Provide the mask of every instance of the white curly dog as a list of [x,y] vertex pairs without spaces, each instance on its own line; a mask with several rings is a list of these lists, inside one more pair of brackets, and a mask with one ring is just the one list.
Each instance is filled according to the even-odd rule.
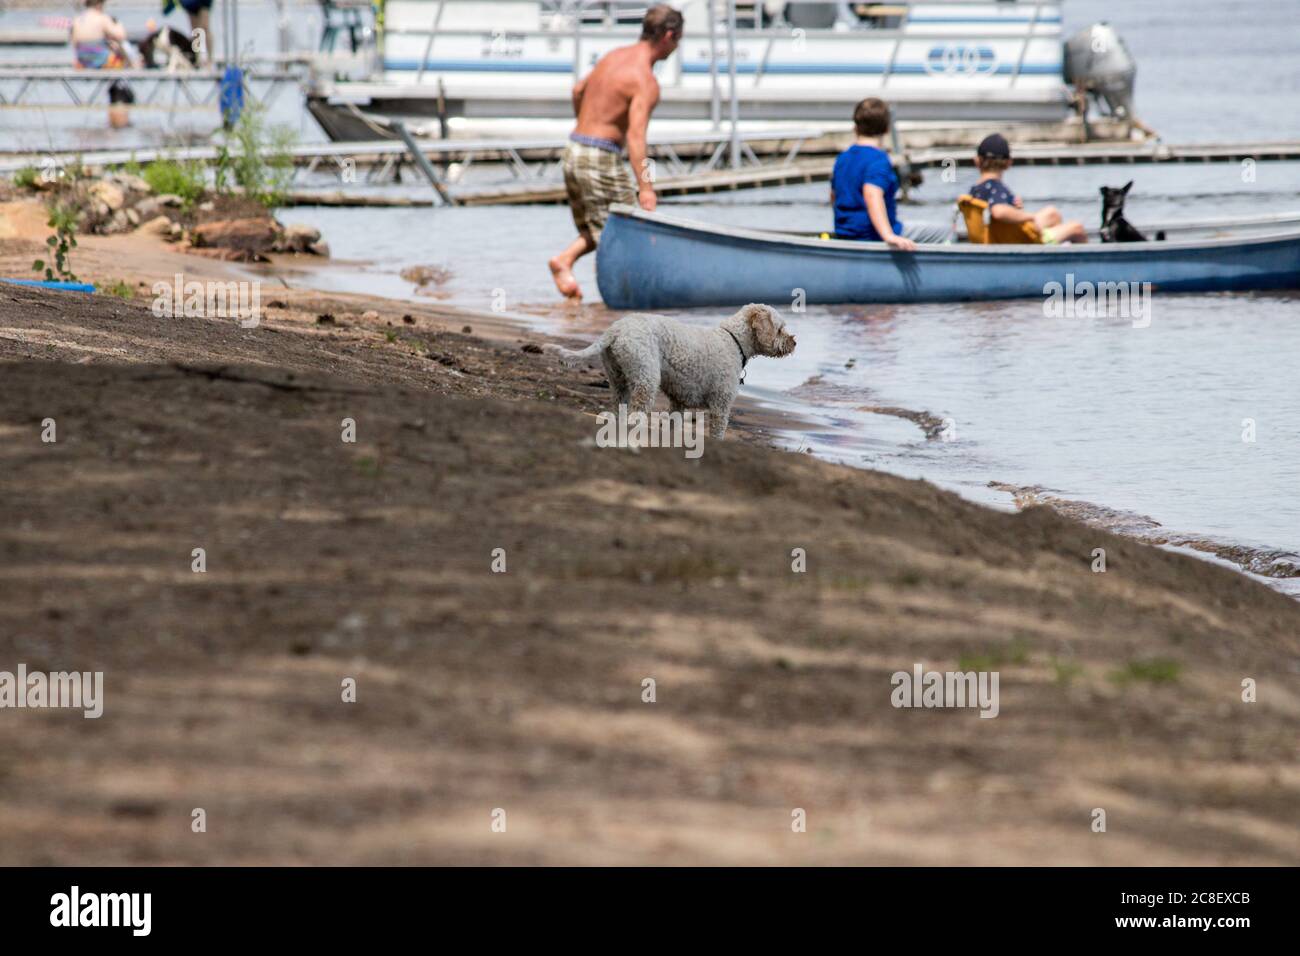
[[624,404],[629,412],[651,413],[658,389],[663,389],[673,411],[707,410],[710,439],[721,439],[726,432],[731,408],[748,361],[755,356],[783,357],[795,349],[796,339],[785,330],[785,322],[775,309],[763,304],[748,304],[713,329],[695,328],[666,317],[636,313],[614,321],[594,343],[579,351],[550,346],[566,364],[576,365],[599,354],[615,396],[615,411]]

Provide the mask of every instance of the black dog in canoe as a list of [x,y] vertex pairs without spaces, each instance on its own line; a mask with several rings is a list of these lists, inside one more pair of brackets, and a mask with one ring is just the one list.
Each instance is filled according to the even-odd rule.
[[[1127,195],[1133,184],[1132,180],[1122,188],[1100,187],[1103,203],[1100,234],[1102,243],[1123,242],[1135,242],[1146,241],[1146,237],[1123,216],[1123,207]],[[1157,233],[1156,240],[1164,240],[1166,234],[1162,231]]]

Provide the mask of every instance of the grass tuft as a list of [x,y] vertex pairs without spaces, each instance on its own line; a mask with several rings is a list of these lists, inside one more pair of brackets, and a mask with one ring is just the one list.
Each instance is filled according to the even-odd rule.
[[1126,663],[1122,668],[1113,671],[1108,675],[1111,681],[1121,686],[1140,681],[1148,682],[1153,684],[1170,683],[1177,681],[1181,671],[1181,664],[1173,660],[1162,658],[1153,658],[1144,660],[1133,660]]

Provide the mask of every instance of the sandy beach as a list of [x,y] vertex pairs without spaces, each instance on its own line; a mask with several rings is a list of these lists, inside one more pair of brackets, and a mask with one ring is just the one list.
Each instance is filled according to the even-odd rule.
[[[104,716],[90,721],[70,710],[10,710],[0,722],[0,864],[1297,864],[1300,605],[1237,572],[1088,527],[1038,506],[1011,515],[981,508],[933,486],[773,449],[742,410],[731,433],[693,462],[674,449],[599,449],[592,440],[610,392],[599,370],[567,370],[506,316],[414,301],[312,292],[306,264],[292,289],[263,282],[263,318],[253,329],[225,319],[154,317],[149,288],[179,273],[202,280],[249,277],[248,267],[190,255],[142,234],[83,238],[76,266],[89,281],[126,282],[134,299],[0,286],[0,502],[0,669],[103,671]],[[926,670],[997,670],[1002,694],[996,720],[970,709],[893,707],[891,674]],[[46,232],[40,207],[0,209],[0,275],[25,276]],[[44,420],[57,422],[57,442],[41,441]],[[355,443],[340,440],[344,419],[355,422]]]

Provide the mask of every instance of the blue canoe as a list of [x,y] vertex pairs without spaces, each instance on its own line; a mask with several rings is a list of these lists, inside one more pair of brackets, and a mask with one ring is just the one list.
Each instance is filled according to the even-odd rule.
[[1188,292],[1300,289],[1300,229],[1249,236],[1112,244],[1061,245],[924,245],[914,252],[896,252],[881,243],[821,239],[790,234],[712,225],[615,205],[603,232],[597,255],[598,286],[605,303],[615,309],[664,309],[790,301],[802,289],[808,304],[941,302],[1045,297],[1055,284],[1078,289],[1083,283],[1150,283],[1151,291]]

